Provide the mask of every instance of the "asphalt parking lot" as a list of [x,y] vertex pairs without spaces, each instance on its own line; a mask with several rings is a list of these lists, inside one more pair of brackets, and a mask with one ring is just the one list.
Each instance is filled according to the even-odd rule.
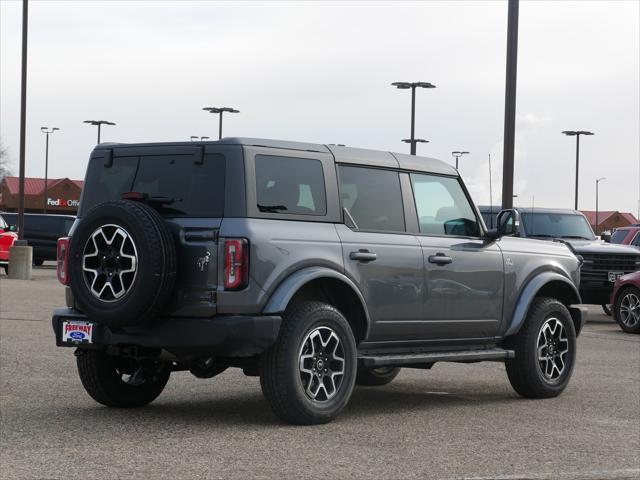
[[0,478],[325,478],[401,478],[628,479],[640,477],[640,336],[626,335],[596,307],[592,316],[579,340],[578,362],[571,384],[562,396],[549,400],[524,400],[512,392],[502,364],[438,364],[430,371],[405,369],[388,387],[358,388],[344,413],[332,424],[313,427],[292,427],[277,422],[262,397],[257,378],[245,377],[241,371],[229,370],[212,380],[199,380],[185,372],[175,373],[161,398],[144,409],[114,410],[95,404],[81,387],[71,349],[56,348],[50,324],[50,310],[64,303],[62,287],[56,282],[54,268],[35,268],[33,281],[8,280],[0,273]]

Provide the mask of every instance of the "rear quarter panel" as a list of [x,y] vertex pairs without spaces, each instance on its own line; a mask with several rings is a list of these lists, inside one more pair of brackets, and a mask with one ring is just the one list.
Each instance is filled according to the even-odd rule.
[[[218,313],[260,313],[266,304],[268,299],[282,282],[293,273],[306,267],[321,266],[343,273],[342,248],[334,224],[330,223],[248,218],[226,218],[221,222],[220,237],[242,237],[249,239],[250,257],[250,277],[249,286],[242,291],[232,292],[225,291],[219,285],[218,298]],[[219,248],[223,248],[223,238],[220,239]],[[222,278],[223,273],[220,269],[218,278]],[[218,258],[222,258],[222,253],[220,249]],[[224,267],[220,261],[220,268]]]

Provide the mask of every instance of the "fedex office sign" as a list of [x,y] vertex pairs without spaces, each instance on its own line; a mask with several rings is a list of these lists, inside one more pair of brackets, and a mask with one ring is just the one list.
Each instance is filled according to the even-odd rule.
[[79,205],[79,200],[75,199],[69,199],[67,200],[59,198],[56,199],[52,198],[47,198],[47,205],[50,206],[56,206],[61,207],[59,206],[74,207],[78,207]]

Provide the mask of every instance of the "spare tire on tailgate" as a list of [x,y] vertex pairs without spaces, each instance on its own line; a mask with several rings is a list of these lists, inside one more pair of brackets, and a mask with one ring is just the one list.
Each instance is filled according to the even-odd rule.
[[73,232],[70,247],[70,284],[77,305],[91,320],[111,326],[121,326],[141,323],[154,317],[166,306],[174,286],[176,271],[176,247],[166,224],[157,211],[145,204],[132,201],[123,200],[103,203],[90,210],[81,220]]

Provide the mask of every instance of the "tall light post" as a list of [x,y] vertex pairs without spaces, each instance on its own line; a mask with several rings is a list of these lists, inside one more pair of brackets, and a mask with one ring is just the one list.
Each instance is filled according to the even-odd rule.
[[467,151],[453,151],[452,154],[453,158],[454,156],[456,160],[456,170],[458,170],[458,161],[461,156],[470,153]]
[[605,178],[607,177],[596,178],[596,199],[595,220],[595,232],[598,236],[599,218],[598,196],[599,194],[599,182],[607,179]]
[[416,144],[419,143],[429,143],[429,141],[424,139],[417,139],[413,138],[415,139],[402,139],[402,142],[411,144],[411,147],[413,151],[412,155],[416,155]]
[[102,120],[86,120],[82,123],[85,123],[96,126],[98,127],[97,142],[97,144],[100,144],[101,132],[101,126],[104,125],[116,125],[116,123],[108,121]]
[[411,99],[411,138],[407,140],[401,140],[406,143],[410,143],[410,155],[416,155],[416,143],[427,143],[423,140],[419,139],[415,139],[415,94],[416,88],[436,88],[436,86],[428,82],[393,82],[391,85],[399,89],[411,89],[412,94]]
[[48,127],[41,127],[41,132],[45,134],[46,136],[45,164],[45,173],[44,192],[43,213],[47,214],[48,186],[48,164],[49,142],[49,135],[61,129],[54,127],[50,128]]
[[579,157],[580,135],[594,135],[594,133],[587,131],[563,131],[562,133],[568,136],[576,136],[576,161],[575,184],[575,196],[574,209],[578,211],[578,190],[579,168]]
[[239,110],[229,107],[205,107],[202,109],[211,113],[219,114],[219,139],[223,138],[222,137],[223,112],[234,113],[240,113]]

